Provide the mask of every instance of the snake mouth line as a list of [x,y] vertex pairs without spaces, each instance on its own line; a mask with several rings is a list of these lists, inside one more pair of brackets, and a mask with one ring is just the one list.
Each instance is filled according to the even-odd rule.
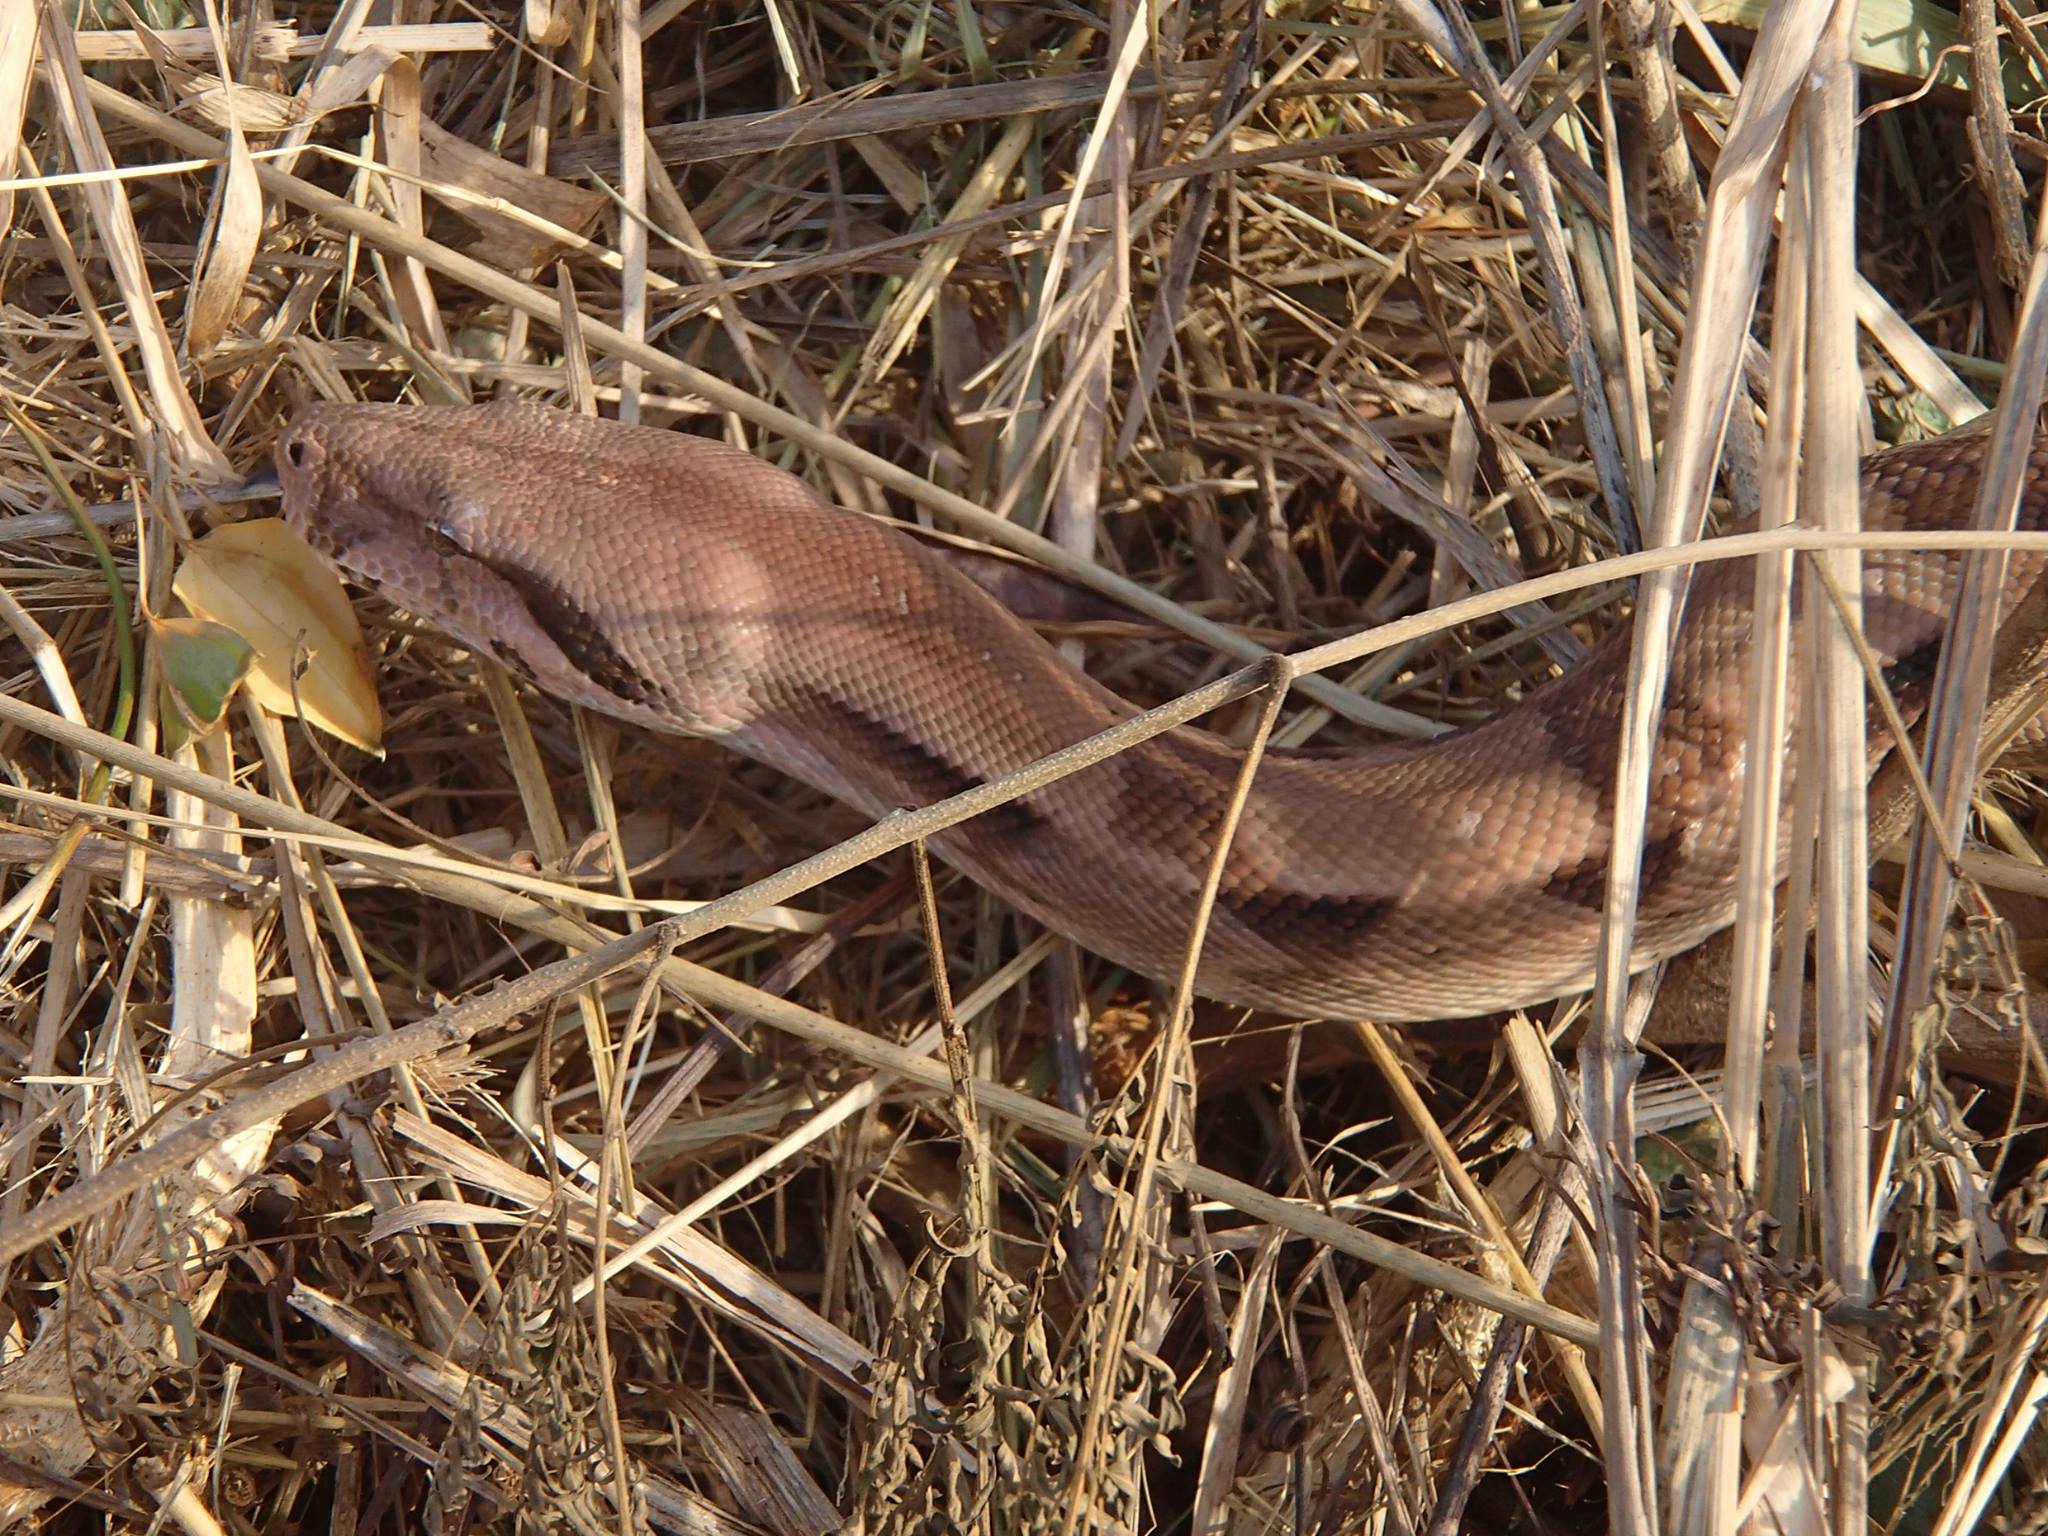
[[[547,636],[576,671],[594,687],[632,705],[659,706],[667,701],[663,688],[632,663],[610,639],[597,620],[562,587],[513,562],[472,554],[464,556],[517,594],[535,628]],[[503,642],[492,640],[494,650]]]

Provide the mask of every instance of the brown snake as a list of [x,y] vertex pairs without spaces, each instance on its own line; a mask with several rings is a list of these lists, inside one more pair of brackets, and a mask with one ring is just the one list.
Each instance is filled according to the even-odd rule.
[[[1067,664],[1056,650],[917,540],[824,502],[798,478],[715,441],[517,403],[458,408],[313,404],[301,411],[276,447],[287,518],[326,559],[556,696],[658,730],[712,737],[874,815],[927,803],[998,777],[1128,717],[1132,708]],[[1584,662],[1487,723],[1432,742],[1270,754],[1260,767],[1227,860],[1197,980],[1206,995],[1295,1014],[1422,1022],[1537,1002],[1589,986],[1603,900],[1629,625]],[[1184,727],[958,826],[935,841],[941,857],[1085,947],[1153,976],[1175,975],[1241,754],[1216,736]],[[1636,968],[1685,950],[1732,920],[1745,735],[1752,567],[1723,561],[1696,577],[1672,666],[1647,829]],[[1909,721],[1922,707],[1957,578],[1954,554],[1886,551],[1865,558],[1865,632]],[[1863,519],[1870,528],[1952,529],[1968,516],[1984,441],[1965,435],[1880,453],[1862,466]],[[2032,449],[2020,525],[2048,525],[2048,437]],[[2015,554],[2004,595],[2008,609],[2041,578],[2044,556]],[[1873,764],[1889,739],[1873,722]]]

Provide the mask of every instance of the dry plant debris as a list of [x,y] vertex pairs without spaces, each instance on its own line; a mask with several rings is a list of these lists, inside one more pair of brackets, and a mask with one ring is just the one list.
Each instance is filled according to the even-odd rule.
[[[1958,895],[1917,910],[1881,837],[1820,921],[1861,940],[1819,978],[1822,1010],[1859,1019],[1898,955],[1928,955],[1926,996],[1892,1061],[1849,1055],[1904,1088],[1866,1170],[1839,1126],[1845,1079],[1777,1046],[1577,1057],[1546,1035],[1585,1016],[1572,1002],[1459,1036],[1171,1013],[1141,984],[1054,942],[908,851],[852,850],[770,888],[754,882],[862,830],[849,812],[707,749],[575,717],[400,613],[361,602],[383,710],[381,759],[371,709],[273,647],[263,693],[231,689],[249,659],[192,616],[235,622],[202,553],[297,400],[540,396],[724,435],[936,537],[1035,551],[1065,582],[1011,567],[1012,591],[1115,688],[1148,703],[1181,697],[1241,663],[1668,538],[1722,435],[1698,392],[1737,389],[1714,517],[1771,516],[1804,399],[1816,456],[1952,427],[2035,388],[2048,51],[2016,6],[1899,4],[1835,31],[1822,3],[1461,9],[1372,3],[719,0],[195,7],[0,2],[0,547],[10,662],[1,704],[0,1528],[897,1532],[2048,1531],[2048,1137],[2014,1073],[1949,1074],[1931,1048],[1951,1025],[2023,1029],[2048,946],[2030,735],[1972,803]],[[1296,693],[1275,742],[1337,746],[1367,728],[1419,737],[1492,714],[1629,620],[1631,588],[1607,581],[1414,635]],[[1649,1013],[1761,1011],[1757,942],[1704,1003],[1670,979]],[[260,580],[322,667],[356,641]],[[1818,128],[1858,110],[1854,178]],[[1210,723],[1250,733],[1249,684]]]

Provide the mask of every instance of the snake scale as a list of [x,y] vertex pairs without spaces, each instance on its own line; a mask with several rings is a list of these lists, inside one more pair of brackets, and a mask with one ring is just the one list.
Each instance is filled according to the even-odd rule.
[[[877,816],[977,786],[1124,719],[1133,711],[918,540],[824,501],[797,477],[713,440],[514,403],[448,408],[318,403],[301,409],[275,448],[287,518],[324,559],[558,697],[652,729],[712,738]],[[1197,986],[1218,999],[1296,1014],[1412,1022],[1462,1017],[1549,999],[1590,985],[1605,882],[1630,625],[1588,657],[1489,722],[1431,742],[1270,754],[1259,769],[1223,873]],[[941,858],[1081,945],[1151,976],[1174,976],[1241,754],[1218,736],[1183,727],[957,827],[934,841]],[[1731,921],[1745,743],[1746,667],[1753,575],[1747,562],[1720,562],[1698,574],[1673,660],[1647,827],[1636,968],[1680,952]],[[1865,633],[1909,719],[1923,706],[1957,579],[1958,556],[1890,551],[1865,558]],[[1865,526],[1928,530],[1961,525],[1975,495],[1983,438],[1958,436],[1874,454],[1861,468]],[[2021,526],[2048,526],[2048,437],[2033,446]],[[2044,557],[2021,553],[2009,562],[2008,609],[2041,579]],[[1873,719],[1872,764],[1888,738]]]

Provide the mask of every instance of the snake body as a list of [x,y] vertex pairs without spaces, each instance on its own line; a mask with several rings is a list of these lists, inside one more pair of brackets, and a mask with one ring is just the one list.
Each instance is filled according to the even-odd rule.
[[[554,695],[653,729],[714,738],[874,815],[923,804],[1001,776],[1128,717],[1132,707],[1086,677],[937,553],[878,522],[826,503],[796,477],[719,442],[517,403],[454,408],[314,404],[300,411],[275,450],[287,518],[327,560]],[[1225,866],[1196,984],[1208,996],[1294,1014],[1423,1022],[1525,1005],[1589,986],[1604,894],[1629,626],[1580,664],[1489,722],[1428,743],[1269,754],[1259,769]],[[934,843],[939,856],[1061,933],[1141,973],[1170,977],[1179,970],[1197,897],[1241,760],[1237,747],[1184,727],[956,827]],[[1675,653],[1653,774],[1635,967],[1685,950],[1733,919],[1753,577],[1746,562],[1725,562],[1697,576]],[[1865,634],[1910,718],[1925,697],[1957,579],[1956,556],[1882,551],[1864,562]],[[1951,528],[1965,520],[1977,485],[1982,439],[1954,437],[1873,455],[1861,472],[1866,527]],[[2048,438],[2034,445],[2021,524],[2048,525]],[[2043,557],[2021,553],[2009,561],[2008,606],[2043,576]],[[1887,737],[1873,721],[1872,763]]]

